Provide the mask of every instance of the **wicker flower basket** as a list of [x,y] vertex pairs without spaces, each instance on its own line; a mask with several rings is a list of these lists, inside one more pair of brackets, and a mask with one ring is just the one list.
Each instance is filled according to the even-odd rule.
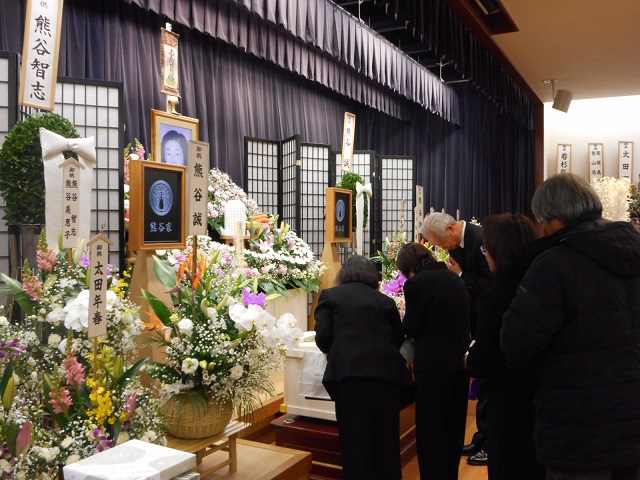
[[176,437],[190,439],[210,437],[222,432],[230,422],[233,410],[231,401],[223,403],[210,399],[206,402],[199,396],[200,401],[187,400],[174,396],[160,409],[162,413],[168,433]]

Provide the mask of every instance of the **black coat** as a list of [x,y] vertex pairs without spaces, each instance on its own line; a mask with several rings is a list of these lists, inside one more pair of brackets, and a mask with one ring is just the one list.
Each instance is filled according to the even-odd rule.
[[470,330],[475,339],[475,333],[477,317],[477,307],[476,307],[478,296],[493,284],[494,278],[486,259],[480,248],[483,244],[483,230],[481,226],[468,222],[467,221],[464,233],[464,248],[459,247],[450,251],[450,255],[460,266],[462,270],[461,277],[467,289],[471,301],[470,305],[471,309]]
[[480,248],[483,244],[483,230],[481,226],[466,221],[464,236],[464,248],[459,247],[450,251],[450,255],[460,266],[462,270],[461,277],[465,283],[472,301],[475,301],[478,296],[486,289],[493,284],[493,275],[490,270],[488,263]]
[[405,360],[398,350],[404,339],[399,313],[394,300],[371,287],[359,282],[351,282],[322,291],[315,312],[316,344],[321,351],[328,354],[328,362],[323,379],[323,383],[331,395],[331,383],[340,381],[350,377],[369,377],[404,386],[411,386],[411,381]]
[[536,258],[521,283],[511,307],[504,317],[501,342],[502,350],[509,365],[515,368],[536,368],[537,376],[535,439],[538,459],[546,467],[558,470],[590,471],[610,469],[640,463],[640,409],[637,402],[640,397],[640,235],[628,222],[610,222],[601,220],[586,220],[557,232],[553,237],[555,244]]
[[469,322],[469,297],[463,281],[442,262],[432,262],[426,264],[415,276],[405,282],[404,288],[406,311],[403,323],[406,334],[415,339],[414,370],[419,371],[444,372],[464,369],[464,355],[470,343]]
[[535,388],[535,378],[532,372],[514,372],[508,367],[500,349],[500,332],[502,325],[502,316],[508,309],[514,297],[520,276],[498,278],[493,286],[480,295],[477,304],[478,320],[474,345],[470,346],[467,362],[468,368],[472,376],[486,378],[487,410],[487,443],[485,447],[489,455],[489,479],[494,480],[532,480],[545,478],[545,470],[536,463],[533,436],[534,412],[533,399]]

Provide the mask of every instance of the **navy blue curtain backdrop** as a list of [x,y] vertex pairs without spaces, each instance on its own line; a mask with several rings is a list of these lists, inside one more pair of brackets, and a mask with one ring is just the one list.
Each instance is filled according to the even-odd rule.
[[[488,214],[507,211],[529,213],[529,202],[533,188],[533,130],[470,84],[459,84],[442,92],[438,99],[444,110],[437,114],[363,76],[357,76],[343,65],[334,73],[341,82],[350,82],[350,87],[331,88],[211,36],[175,22],[174,31],[180,35],[180,67],[182,98],[178,109],[182,114],[200,119],[201,140],[211,143],[211,165],[228,172],[237,183],[243,184],[244,136],[279,139],[299,134],[304,142],[329,143],[335,151],[341,149],[343,117],[345,110],[356,114],[355,150],[375,150],[378,154],[415,156],[418,164],[418,182],[425,187],[425,206],[454,212],[459,208],[463,218],[474,216],[481,219]],[[65,0],[59,76],[124,82],[126,138],[131,141],[137,137],[150,149],[150,108],[164,109],[165,97],[159,92],[160,28],[171,19],[122,0]],[[26,0],[0,0],[0,49],[21,52]],[[249,21],[258,22],[254,14]]]

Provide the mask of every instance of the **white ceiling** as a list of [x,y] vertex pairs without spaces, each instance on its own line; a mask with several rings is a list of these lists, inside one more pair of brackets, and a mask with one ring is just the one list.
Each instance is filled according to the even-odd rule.
[[520,74],[543,102],[552,102],[552,87],[543,83],[545,79],[556,79],[555,90],[562,89],[572,91],[574,100],[582,99],[640,95],[640,0],[501,0],[502,4],[518,28],[518,32],[496,35],[491,37]]

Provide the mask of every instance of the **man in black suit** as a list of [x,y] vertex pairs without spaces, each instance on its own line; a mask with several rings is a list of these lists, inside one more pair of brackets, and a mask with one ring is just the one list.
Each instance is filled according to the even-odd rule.
[[[478,296],[493,283],[493,277],[485,257],[481,250],[483,242],[483,231],[480,225],[455,220],[452,216],[445,213],[434,212],[426,215],[421,228],[422,236],[432,245],[449,250],[450,256],[449,269],[458,274],[464,282],[471,299],[471,317],[470,322],[472,337],[475,333],[476,315],[475,306]],[[484,378],[476,379],[478,390],[478,403],[476,407],[476,419],[477,431],[474,435],[471,443],[463,447],[462,454],[469,456],[468,463],[472,465],[487,465],[487,456],[483,448],[486,438],[486,409],[487,401]]]

